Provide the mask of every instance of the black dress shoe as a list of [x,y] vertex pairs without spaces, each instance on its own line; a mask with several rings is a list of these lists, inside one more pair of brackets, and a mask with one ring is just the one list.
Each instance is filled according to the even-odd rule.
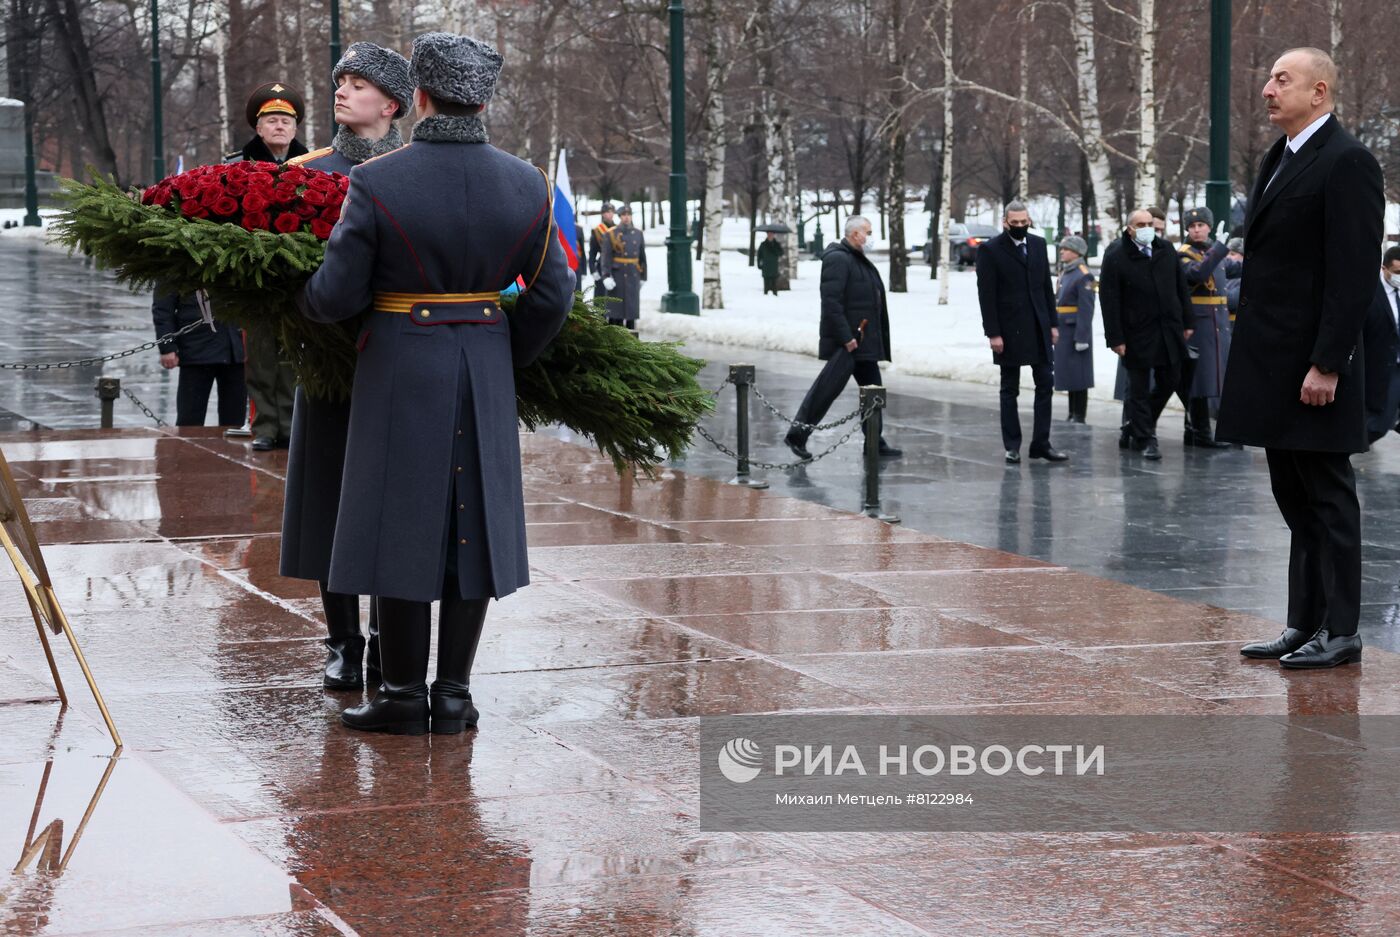
[[430,707],[426,687],[414,693],[401,694],[381,685],[374,699],[343,711],[340,720],[350,728],[363,731],[402,735],[425,735],[429,730]]
[[290,437],[278,437],[275,442],[275,447],[281,449],[288,449],[290,445]]
[[252,442],[251,446],[253,450],[262,451],[268,451],[276,447],[276,441],[273,437],[263,436],[257,436]]
[[1293,652],[1305,645],[1311,637],[1311,633],[1287,627],[1278,637],[1272,640],[1248,643],[1240,648],[1241,655],[1255,659],[1276,659]]
[[1068,460],[1068,455],[1057,450],[1051,446],[1047,446],[1043,449],[1032,449],[1029,453],[1029,457],[1033,459],[1042,459],[1051,462],[1062,462]]
[[1017,450],[1005,450],[1005,461],[1009,464],[1020,464],[1022,458]]
[[1218,441],[1208,435],[1200,434],[1189,430],[1184,433],[1183,446],[1211,449],[1229,449],[1231,444]]
[[1158,445],[1156,441],[1152,441],[1147,443],[1143,449],[1143,457],[1148,460],[1156,461],[1162,458]]
[[1362,654],[1362,641],[1357,634],[1331,636],[1326,630],[1322,630],[1298,650],[1279,658],[1279,662],[1282,667],[1293,669],[1316,669],[1333,667],[1343,664],[1360,662]]
[[802,462],[809,462],[813,460],[812,454],[805,446],[806,439],[789,432],[785,438],[785,443],[797,458]]
[[896,447],[891,446],[882,439],[880,442],[878,455],[882,458],[901,458],[904,454],[903,450]]

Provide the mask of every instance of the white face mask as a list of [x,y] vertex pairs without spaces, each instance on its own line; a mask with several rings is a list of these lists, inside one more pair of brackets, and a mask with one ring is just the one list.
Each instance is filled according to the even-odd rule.
[[1155,238],[1155,229],[1150,226],[1135,229],[1134,238],[1137,243],[1144,246],[1151,244]]

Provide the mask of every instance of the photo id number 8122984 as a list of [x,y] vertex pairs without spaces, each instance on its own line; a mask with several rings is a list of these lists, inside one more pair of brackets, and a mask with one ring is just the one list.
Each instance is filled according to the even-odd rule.
[[973,795],[961,792],[955,793],[946,792],[932,793],[916,793],[905,794],[905,803],[912,806],[934,806],[967,805],[974,804]]

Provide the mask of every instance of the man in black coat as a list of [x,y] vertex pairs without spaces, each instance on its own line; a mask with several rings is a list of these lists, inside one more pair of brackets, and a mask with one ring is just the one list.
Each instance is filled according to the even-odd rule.
[[1028,456],[1054,462],[1066,461],[1067,456],[1054,449],[1049,439],[1053,390],[1053,345],[1058,339],[1055,298],[1045,239],[1029,234],[1030,217],[1025,205],[1015,201],[1008,203],[1004,216],[1004,233],[990,240],[977,251],[976,262],[978,293],[984,329],[993,353],[993,362],[1001,367],[1000,400],[1001,427],[1006,462],[1019,464],[1022,435],[1017,405],[1021,366],[1030,366],[1035,387],[1033,430]]
[[1373,444],[1397,427],[1397,417],[1400,413],[1400,247],[1392,247],[1384,253],[1375,296],[1368,311],[1363,334],[1363,344],[1365,353],[1366,401],[1368,441]]
[[1147,460],[1161,459],[1156,435],[1156,421],[1177,387],[1187,354],[1186,341],[1192,333],[1183,327],[1190,304],[1190,290],[1175,248],[1155,231],[1150,211],[1140,208],[1132,213],[1118,249],[1106,253],[1100,276],[1100,303],[1103,315],[1106,344],[1122,359],[1128,380],[1125,408],[1128,435],[1133,448],[1142,450]]
[[[878,362],[891,360],[890,327],[884,285],[878,271],[863,251],[872,231],[870,222],[859,215],[847,220],[843,241],[829,246],[822,256],[819,358],[827,362],[804,399],[784,440],[801,462],[813,459],[805,445],[809,436],[854,375],[859,386],[883,386]],[[880,439],[879,454],[890,459],[903,453]]]
[[[221,426],[241,426],[248,410],[244,373],[245,352],[242,332],[235,327],[215,321],[213,329],[199,327],[171,341],[162,342],[158,347],[161,366],[167,369],[179,368],[177,391],[177,426],[204,426],[211,388],[218,384],[218,421]],[[157,339],[201,320],[201,312],[195,295],[158,290],[153,296],[152,315]]]
[[1332,116],[1336,68],[1328,54],[1315,49],[1293,49],[1276,61],[1263,91],[1271,123],[1287,135],[1274,143],[1261,164],[1246,216],[1244,271],[1238,312],[1217,431],[1220,439],[1265,448],[1273,493],[1291,533],[1287,627],[1277,639],[1245,645],[1241,651],[1246,657],[1272,659],[1292,668],[1328,667],[1360,660],[1359,615],[1361,576],[1360,512],[1349,454],[1367,449],[1363,355],[1358,353],[1364,321],[1376,291],[1375,261],[1383,233],[1382,175],[1376,159]]

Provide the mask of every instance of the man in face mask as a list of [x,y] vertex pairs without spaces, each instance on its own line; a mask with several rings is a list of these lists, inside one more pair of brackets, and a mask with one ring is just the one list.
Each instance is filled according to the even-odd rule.
[[1127,429],[1133,448],[1142,450],[1146,459],[1159,460],[1161,456],[1156,437],[1156,421],[1179,382],[1182,365],[1187,356],[1185,318],[1190,308],[1190,294],[1183,268],[1169,242],[1157,235],[1150,212],[1141,208],[1131,214],[1119,248],[1106,253],[1100,277],[1100,295],[1107,345],[1122,359],[1128,375]]
[[1017,404],[1021,367],[1030,366],[1035,387],[1033,433],[1028,456],[1054,462],[1066,461],[1068,457],[1054,448],[1049,440],[1053,391],[1053,345],[1059,338],[1054,318],[1056,305],[1045,239],[1029,234],[1030,218],[1026,205],[1016,201],[1008,203],[1004,216],[1004,232],[978,249],[976,262],[978,294],[984,328],[994,360],[1001,370],[1000,405],[1002,435],[1006,463],[1019,464],[1022,435]]
[[1368,442],[1373,444],[1393,429],[1400,431],[1396,424],[1400,406],[1400,247],[1391,247],[1384,253],[1374,299],[1368,311],[1363,331],[1364,368]]

